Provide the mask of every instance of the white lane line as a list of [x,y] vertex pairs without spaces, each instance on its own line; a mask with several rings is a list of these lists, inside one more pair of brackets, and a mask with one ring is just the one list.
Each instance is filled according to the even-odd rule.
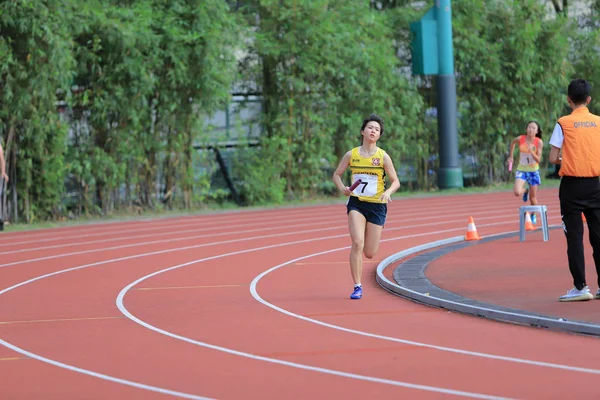
[[[124,229],[119,227],[120,222],[84,226],[77,230],[69,230],[65,233],[70,235],[80,230],[89,231],[91,227],[98,232],[94,233],[77,234],[70,236],[57,236],[55,232],[49,233],[43,231],[36,235],[32,234],[32,231],[26,232],[24,236],[16,236],[12,231],[4,236],[0,248],[7,246],[36,243],[114,235],[116,228],[119,234],[151,231],[174,227],[178,228],[189,226],[199,228],[207,226],[212,227],[215,223],[224,224],[231,224],[248,223],[247,225],[265,220],[267,215],[255,214],[241,216],[236,213],[226,214],[192,215],[185,218],[170,218],[142,221],[131,225],[133,229]],[[332,215],[330,208],[338,207],[342,210],[345,206],[341,203],[313,211],[307,215],[305,210],[290,212],[284,215],[278,214],[273,217],[269,216],[268,221],[283,220],[287,221],[290,217],[305,216],[304,220]],[[482,211],[496,205],[505,207],[507,203],[503,200],[482,202],[481,200],[466,201],[462,200],[458,208],[452,208],[453,213],[463,210],[476,211],[483,203],[485,207]],[[421,215],[423,209],[421,204],[412,206],[413,200],[403,201],[402,217],[409,215]],[[447,211],[447,206],[429,207],[428,211]],[[19,242],[10,241],[12,239],[36,237],[36,239]],[[393,217],[397,210],[390,208],[388,213]],[[210,218],[210,221],[205,221],[204,218]]]
[[[216,232],[214,227],[197,229],[183,230],[172,232],[163,232],[133,236],[119,237],[84,242],[68,243],[57,245],[29,248],[0,252],[0,255],[23,253],[69,247],[108,243],[110,242],[139,239],[174,234],[181,234],[208,231],[212,233],[196,236],[166,239],[162,240],[179,240],[198,239],[210,237],[245,234],[263,231],[273,231],[273,221],[268,221],[263,223],[241,224],[235,226],[238,230],[225,232],[222,231]],[[286,220],[285,229],[331,224],[332,221],[321,220],[318,222],[307,222],[307,218],[299,218],[301,219]],[[436,220],[440,218],[436,215],[422,216],[420,212],[413,214],[403,214],[402,221],[393,222],[385,226],[387,227],[413,221]],[[501,209],[486,213],[487,216],[498,215],[506,215],[506,210]],[[453,217],[467,216],[472,215],[472,211],[464,213],[453,213]],[[256,227],[262,225],[268,225],[267,227],[244,230],[240,230],[239,228],[251,226]],[[347,224],[326,228],[324,229],[346,228]],[[412,218],[405,218],[409,215],[418,215],[418,217]],[[148,243],[163,243],[163,241],[147,242]],[[297,222],[303,222],[299,224],[289,225]],[[455,221],[448,221],[448,223],[460,221]],[[103,250],[112,249],[110,248],[104,248]]]
[[[350,246],[340,247],[296,258],[265,271],[254,279],[251,284],[250,291],[255,299],[275,310],[296,318],[319,325],[351,333],[378,339],[392,341],[414,346],[433,349],[448,352],[464,355],[516,363],[585,373],[600,374],[600,370],[537,361],[512,357],[508,357],[447,347],[373,334],[325,323],[296,314],[276,306],[262,299],[255,289],[258,281],[269,273],[284,266],[309,258],[342,250],[348,250]],[[307,369],[323,373],[337,375],[346,373],[340,371],[324,369],[314,369],[315,367],[256,355],[199,341],[164,330],[148,323],[133,315],[124,305],[124,299],[128,291],[145,280],[163,273],[208,260],[246,253],[260,249],[252,249],[228,253],[212,257],[189,262],[170,267],[144,276],[131,283],[120,292],[115,303],[124,316],[146,328],[169,337],[192,344],[252,359],[289,366],[296,368]],[[414,385],[407,382],[380,380],[380,378],[358,375],[340,375],[362,380],[367,380],[380,383],[409,387],[404,385]],[[421,236],[426,236],[444,233],[450,230],[441,231],[384,239],[385,242]],[[429,386],[420,386],[419,390],[447,393],[448,389]],[[469,392],[462,393],[470,393],[475,396],[490,396]],[[505,222],[492,225],[507,224]],[[451,393],[464,396],[465,394]]]
[[[150,227],[146,225],[142,228],[120,230],[115,233],[121,236],[116,237],[112,231],[70,236],[54,236],[50,238],[17,242],[9,242],[5,240],[0,244],[0,248],[7,246],[12,247],[16,245],[33,244],[74,239],[90,238],[111,235],[111,238],[88,241],[13,250],[1,252],[0,255],[76,246],[92,244],[168,235],[208,231],[215,231],[214,222],[198,223],[203,221],[194,220],[181,222],[176,224],[165,224]],[[295,215],[287,216],[265,220],[265,218],[253,219],[236,218],[235,220],[218,221],[219,225],[231,225],[237,228],[244,227],[258,227],[264,225],[270,225],[272,230],[273,221],[284,220],[287,224],[291,223],[302,222],[308,225],[307,221],[316,220],[310,224],[324,224],[332,222],[323,219],[323,217],[332,215],[330,211],[313,213],[294,219]],[[427,215],[423,216],[421,207],[415,208],[413,213],[411,209],[403,209],[401,222],[439,218],[435,212],[438,208],[429,208]],[[452,208],[453,216],[470,215],[481,207],[481,211],[488,210],[494,204],[486,203],[482,206],[480,201],[471,205],[462,203],[460,207]],[[506,201],[498,202],[502,207],[495,207],[491,214],[506,212],[512,208],[506,207]],[[194,229],[177,230],[173,232],[169,231],[170,228],[180,228],[190,227]],[[140,235],[128,235],[136,232],[146,232]],[[448,207],[439,207],[440,211],[446,211]],[[151,233],[147,232],[159,230],[161,232]],[[463,211],[469,211],[463,214],[457,214]],[[405,218],[413,215],[415,218]]]
[[[261,356],[203,342],[199,341],[164,330],[147,323],[130,313],[124,305],[124,297],[128,291],[138,284],[147,279],[160,273],[166,272],[168,270],[163,270],[143,277],[131,283],[120,292],[117,298],[116,303],[119,309],[127,318],[148,329],[168,337],[206,348],[254,360],[325,374],[365,381],[425,391],[465,397],[481,399],[502,399],[500,397],[471,392],[455,390],[438,387],[380,378],[307,365],[278,359]],[[186,265],[181,265],[167,269],[170,270],[181,267]],[[228,253],[232,255],[235,253]]]
[[[191,214],[174,217],[156,217],[148,219],[87,223],[76,225],[0,233],[3,240],[0,247],[18,244],[42,242],[74,238],[112,235],[116,231],[120,233],[159,230],[165,227],[194,226],[212,226],[220,224],[235,224],[241,222],[257,222],[267,220],[271,221],[286,220],[291,217],[307,216],[306,210],[311,210],[310,215],[318,217],[331,215],[330,208],[343,207],[341,200],[339,204],[308,206],[282,209],[230,211],[226,213]],[[78,234],[78,232],[86,232],[92,230],[97,232],[90,234],[86,233]],[[27,242],[11,242],[18,239],[27,240]],[[57,232],[72,236],[57,236]]]
[[108,375],[77,367],[44,357],[20,348],[0,339],[0,343],[8,348],[33,359],[47,363],[57,367],[63,368],[75,372],[120,384],[146,390],[169,395],[184,398],[198,400],[209,400],[210,398],[195,395],[187,393],[170,390],[155,386],[148,385],[133,381],[118,378]]
[[[147,385],[141,386],[141,384],[77,367],[44,357],[28,351],[0,338],[0,344],[14,351],[39,361],[87,375],[140,388],[151,391],[168,390]],[[95,266],[107,264],[119,261],[128,260],[163,253],[167,251],[161,251],[128,256],[79,266],[42,275],[17,284],[0,291],[0,295],[28,284],[42,280],[49,277],[58,275]],[[147,279],[151,276],[185,266],[206,261],[222,258],[227,256],[292,245],[312,242],[347,236],[347,233],[334,236],[315,238],[266,246],[218,255],[186,263],[160,271],[143,278]],[[442,388],[437,388],[426,389],[419,386],[401,382],[382,380],[377,382],[393,385],[433,391],[438,390],[442,393],[459,395],[460,391],[441,392]],[[346,373],[332,370],[331,374],[365,380],[378,379],[378,378],[351,374],[341,375]],[[462,396],[485,399],[497,399],[499,398],[485,395],[470,394],[466,392]],[[288,363],[283,360],[260,358],[274,363],[292,366],[293,363]],[[184,393],[169,391],[175,396],[190,398],[201,398]],[[298,364],[297,368],[309,369],[318,372],[324,372],[327,370],[309,366],[302,366]],[[406,236],[409,237],[425,236],[433,234],[429,232],[420,234]],[[448,230],[436,232],[441,234],[450,231],[456,231],[463,228],[456,228]],[[119,296],[121,303],[126,291],[122,291]],[[514,221],[491,224],[496,225],[514,223]],[[386,241],[403,239],[407,237],[385,239]],[[130,287],[142,281],[138,279]],[[230,349],[235,355],[237,351]],[[218,345],[213,347],[215,349],[219,349]]]
[[[127,234],[139,232],[146,232],[159,230],[158,235],[164,234],[164,229],[175,228],[192,227],[207,230],[214,229],[214,225],[221,225],[246,223],[246,227],[255,224],[259,224],[266,219],[257,215],[252,218],[245,218],[238,216],[230,215],[229,218],[223,219],[212,218],[208,221],[190,216],[186,220],[176,221],[171,220],[140,224],[136,224],[136,227],[132,229],[119,229],[120,226],[108,225],[105,230],[97,229],[95,233],[88,233],[71,235],[72,231],[64,232],[70,236],[57,236],[55,232],[49,238],[47,234],[43,235],[38,235],[37,239],[18,242],[10,241],[10,239],[17,239],[21,238],[7,235],[0,244],[0,248],[10,246],[26,244],[32,244],[72,239],[88,238],[102,236],[113,236],[116,234]],[[286,221],[295,215],[286,215],[268,219],[268,223],[272,223],[279,220]],[[331,212],[320,211],[310,215],[315,217],[331,215]],[[29,239],[32,235],[22,236]],[[300,218],[297,220],[306,220],[306,218]],[[89,226],[84,231],[91,230]],[[299,212],[298,217],[304,214]]]
[[[230,235],[231,236],[257,232],[264,231],[273,231],[272,222],[266,222],[263,224],[247,224],[237,225],[236,228],[241,228],[246,226],[269,225],[269,227],[244,230],[239,230],[224,232],[223,231],[215,232],[215,227],[186,230],[182,230],[174,232],[164,232],[133,236],[128,236],[83,242],[71,243],[33,248],[28,248],[3,252],[0,253],[2,255],[45,250],[86,245],[107,243],[112,242],[147,238],[159,236],[165,236],[171,234],[182,234],[206,231],[211,231],[211,233],[202,235],[188,237],[165,239],[163,241],[147,242],[143,243],[162,243],[166,240],[176,241],[181,240],[197,239]],[[306,219],[300,219],[286,222],[285,228],[292,228],[316,225],[327,225],[327,221],[323,222],[305,223]],[[288,225],[291,222],[303,222],[302,224]],[[139,245],[135,243],[131,245]]]
[[[199,341],[161,329],[142,320],[131,313],[124,305],[124,299],[127,293],[137,285],[152,277],[190,265],[229,256],[238,255],[279,246],[274,245],[260,248],[244,250],[222,254],[177,265],[146,275],[134,281],[121,290],[116,300],[116,305],[125,317],[148,329],[166,336],[192,344],[203,347],[247,358],[310,371],[360,380],[433,392],[472,398],[487,399],[498,399],[503,398],[485,394],[456,390],[432,386],[392,380],[328,369],[261,356]],[[386,239],[388,241],[424,236],[446,232],[441,231],[437,232],[418,234]],[[325,254],[349,248],[349,246],[337,249],[329,250],[314,254]],[[298,258],[297,260],[313,257],[313,255]]]
[[[178,397],[194,399],[205,399],[205,397],[170,390],[123,379],[81,368],[44,357],[21,348],[0,338],[0,344],[16,352],[27,356],[33,359],[53,365],[62,368],[98,378],[155,392],[169,394]],[[17,284],[0,291],[0,295],[4,294],[19,287],[54,276],[91,267],[108,264],[120,261],[127,260],[164,253],[165,251],[161,251],[134,255],[78,266],[42,275]],[[279,244],[258,248],[249,249],[242,252],[249,252],[295,244],[326,240],[337,237],[338,236],[330,237],[332,236]],[[203,260],[216,259],[222,257],[220,254]],[[183,265],[188,265],[198,262],[194,261]],[[345,234],[340,236],[346,236]]]
[[[258,293],[256,288],[259,281],[271,272],[283,267],[305,259],[330,253],[335,251],[346,250],[350,248],[350,245],[342,248],[317,253],[297,258],[278,265],[258,275],[252,282],[250,286],[250,292],[255,299],[264,305],[289,316],[322,326],[346,332],[383,340],[448,352],[497,360],[557,369],[594,374],[600,374],[600,370],[538,361],[512,357],[501,356],[488,353],[478,352],[465,350],[449,347],[435,345],[409,340],[399,338],[380,335],[348,328],[324,322],[303,316],[277,306],[264,300]],[[385,239],[384,241],[394,240],[392,239]],[[424,245],[422,249],[426,249]]]
[[[198,238],[196,235],[191,237],[172,239],[157,241],[137,243],[100,249],[93,249],[42,257],[0,264],[0,268],[39,261],[54,259],[77,255],[101,252],[120,249],[144,246],[155,244],[169,243],[184,240],[192,240]],[[300,231],[259,236],[215,242],[204,243],[196,245],[187,246],[162,250],[149,253],[141,253],[144,255],[154,255],[207,247],[224,244],[228,244],[247,241],[273,238],[283,236],[293,235],[318,232],[341,228],[330,227],[326,228]],[[124,260],[130,257],[138,257],[139,255],[126,256],[114,260]],[[338,235],[333,237],[344,236]]]
[[[204,235],[199,235],[180,238],[176,238],[146,242],[94,249],[85,250],[27,259],[0,264],[0,268],[29,263],[85,254],[96,253],[102,253],[107,251],[144,246],[156,244],[170,243],[179,241],[192,240],[204,237]],[[282,236],[295,235],[319,232],[342,229],[347,229],[347,225],[340,225],[331,227],[282,233],[237,239],[215,242],[205,243],[173,249],[162,250],[166,253],[170,252],[193,249],[203,247],[254,240],[273,238]],[[410,225],[393,228],[386,228],[386,232],[391,231],[442,225],[464,222],[462,219],[458,220]],[[482,217],[477,220],[493,220],[502,218],[502,215],[492,217]],[[159,251],[154,254],[161,254]],[[515,222],[505,222],[509,224]],[[455,230],[460,229],[466,228],[456,228]],[[344,236],[338,235],[334,237]]]

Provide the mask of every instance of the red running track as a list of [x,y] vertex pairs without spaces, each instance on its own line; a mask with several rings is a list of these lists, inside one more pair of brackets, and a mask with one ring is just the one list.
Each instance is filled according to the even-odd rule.
[[[8,399],[154,399],[169,398],[268,399],[399,398],[426,399],[447,397],[545,399],[571,396],[577,387],[577,397],[595,398],[600,394],[597,383],[600,378],[600,347],[597,339],[535,329],[479,319],[418,305],[387,293],[374,282],[376,264],[393,253],[436,240],[465,234],[468,217],[473,215],[480,236],[518,230],[518,208],[522,203],[510,193],[396,199],[391,205],[378,259],[365,261],[363,300],[349,301],[352,284],[347,261],[349,241],[344,204],[288,208],[82,226],[3,234],[0,246],[0,397]],[[541,203],[548,205],[550,224],[560,223],[556,190],[540,190]],[[500,259],[510,255],[489,254]]]

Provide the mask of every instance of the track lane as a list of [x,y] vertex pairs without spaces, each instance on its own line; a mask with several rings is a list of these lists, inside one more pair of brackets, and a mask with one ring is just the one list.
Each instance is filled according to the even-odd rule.
[[[323,239],[326,241],[328,240],[333,241],[340,240],[338,241],[343,241],[347,242],[347,238],[344,239],[342,236],[348,236],[346,231],[345,235],[341,235],[341,237],[338,239]],[[151,290],[145,291],[139,290],[139,293],[152,293],[152,295],[158,295],[156,294],[160,291],[149,291]],[[480,233],[483,233],[483,230],[486,228],[482,229],[481,227],[483,224],[478,223],[478,228],[480,229]],[[32,264],[32,266],[36,265],[35,266],[36,269],[38,265],[42,263],[41,262],[37,262]],[[343,230],[341,231],[345,231],[348,229],[344,226],[343,228],[339,228]],[[465,223],[464,222],[459,224],[461,226],[464,228]],[[487,218],[484,216],[488,214],[487,213],[484,213],[481,218]],[[386,235],[388,231],[389,232],[394,232],[392,231],[387,229],[387,226],[386,228]],[[335,219],[339,220],[339,216],[336,215],[334,219]],[[398,202],[394,202],[394,205],[400,203],[399,200]],[[208,274],[201,274],[201,276],[205,276]],[[436,225],[435,221],[434,223],[433,221],[432,225]],[[250,264],[254,264],[256,262],[250,262]],[[161,291],[159,292],[165,293],[164,289],[163,291]],[[245,260],[247,261],[248,259],[246,256]],[[477,207],[472,205],[471,205],[471,207]],[[168,310],[162,310],[166,312]],[[476,219],[476,223],[478,220],[479,219]],[[346,274],[347,274],[347,272],[343,273]],[[339,208],[338,206],[338,210],[339,212]],[[476,213],[476,211],[474,210],[475,212],[473,213]],[[391,215],[392,215],[391,211],[390,214]],[[404,214],[402,217],[404,218]],[[342,264],[340,263],[340,265],[344,265]],[[288,253],[285,254],[288,255]],[[415,208],[417,207],[416,205]],[[424,216],[427,217],[429,216]],[[460,228],[455,228],[458,229]],[[313,246],[312,244],[311,247]],[[347,271],[347,266],[346,269]]]

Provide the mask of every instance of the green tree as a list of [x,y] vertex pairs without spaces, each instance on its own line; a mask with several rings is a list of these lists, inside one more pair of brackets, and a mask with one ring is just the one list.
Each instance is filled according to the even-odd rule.
[[70,82],[73,66],[72,48],[68,28],[63,19],[69,3],[56,0],[37,1],[15,0],[0,3],[0,80],[0,132],[4,139],[6,158],[11,179],[9,187],[9,202],[12,220],[18,220],[19,211],[24,213],[27,221],[60,215],[60,201],[64,188],[65,167],[64,162],[66,126],[61,124],[57,111],[57,90],[66,91]]
[[152,65],[147,63],[147,55],[152,53],[156,40],[149,27],[152,11],[144,1],[126,8],[97,1],[90,1],[73,10],[72,29],[75,45],[74,51],[77,63],[76,75],[74,79],[75,90],[71,104],[73,124],[77,125],[69,155],[70,172],[84,193],[82,208],[86,213],[94,202],[89,196],[93,191],[98,208],[103,214],[115,207],[115,197],[124,181],[127,168],[140,155],[142,150],[135,140],[143,133],[143,122],[148,114],[148,98],[154,84],[154,78],[151,73]]
[[[183,194],[183,206],[189,209],[192,205],[194,186],[205,187],[208,176],[195,176],[193,144],[204,139],[204,118],[226,104],[236,72],[235,55],[239,34],[237,14],[231,13],[228,6],[220,0],[202,0],[188,1],[178,0],[173,2],[155,1],[153,6],[154,14],[152,29],[159,39],[153,51],[155,59],[152,74],[157,78],[151,100],[154,124],[145,136],[146,156],[155,161],[162,144],[165,154],[163,161],[164,188],[163,193],[164,201],[171,206],[176,189]],[[144,171],[146,189],[155,180],[155,171],[151,162]]]
[[570,76],[571,67],[565,57],[565,49],[569,48],[566,19],[548,19],[544,5],[535,0],[512,2],[474,0],[454,1],[454,23],[457,89],[460,106],[460,127],[461,149],[477,156],[480,183],[495,182],[507,176],[505,165],[509,141],[523,132],[528,121],[537,120],[546,132],[550,130],[561,111],[564,103],[563,93]]
[[236,34],[235,16],[228,12],[228,7],[220,1],[178,1],[166,3],[158,0],[153,2],[134,2],[124,5],[119,2],[88,2],[75,12],[73,31],[76,45],[75,50],[78,67],[75,82],[77,89],[72,104],[74,131],[74,142],[69,154],[70,170],[81,188],[84,212],[94,203],[104,213],[120,205],[130,206],[134,201],[144,207],[156,207],[158,198],[171,207],[176,191],[182,194],[183,200],[179,206],[190,207],[196,177],[193,169],[194,143],[202,129],[203,119],[228,99],[235,66],[233,58]]
[[[281,1],[261,0],[246,3],[246,12],[251,22],[255,21],[255,35],[248,48],[248,55],[243,62],[242,81],[257,82],[263,97],[263,123],[268,143],[258,151],[253,165],[266,169],[262,175],[266,181],[285,182],[285,191],[288,196],[305,196],[332,190],[331,173],[344,152],[359,144],[359,130],[363,118],[374,112],[380,114],[386,121],[387,130],[381,144],[398,158],[405,145],[406,130],[417,124],[421,103],[415,89],[402,73],[395,52],[392,21],[388,16],[372,8],[369,3],[351,3],[343,1],[309,0]],[[245,192],[262,192],[265,200],[282,199],[281,185],[265,186],[258,179],[246,183]],[[246,181],[247,170],[239,170],[240,179]],[[273,151],[272,146],[280,150],[275,153],[264,153]]]

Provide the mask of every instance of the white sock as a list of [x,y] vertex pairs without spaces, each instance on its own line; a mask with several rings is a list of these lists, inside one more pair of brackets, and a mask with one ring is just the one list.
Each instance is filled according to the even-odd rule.
[[355,284],[354,287],[361,287],[361,283],[357,283],[359,284]]

